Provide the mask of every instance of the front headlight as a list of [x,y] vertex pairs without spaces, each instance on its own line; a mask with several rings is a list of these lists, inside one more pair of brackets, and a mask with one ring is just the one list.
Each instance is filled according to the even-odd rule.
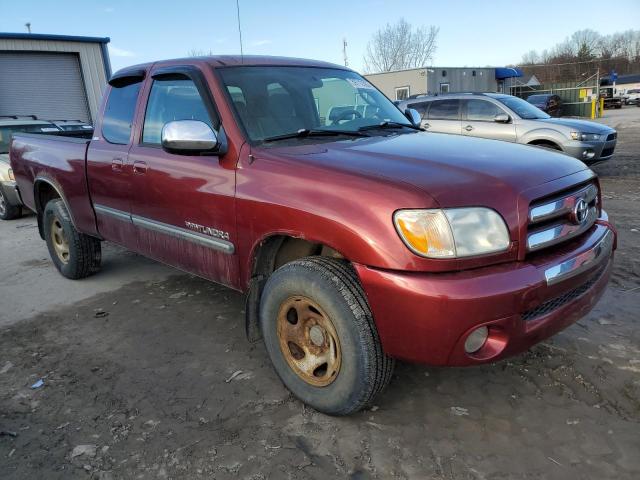
[[404,210],[395,211],[393,219],[397,231],[408,248],[418,255],[430,258],[457,258],[498,252],[507,250],[509,245],[509,235],[505,222],[497,212],[488,208],[480,207],[470,207],[468,208]]
[[600,135],[598,134],[591,133],[575,132],[570,132],[571,137],[573,140],[586,141],[596,141],[600,139]]

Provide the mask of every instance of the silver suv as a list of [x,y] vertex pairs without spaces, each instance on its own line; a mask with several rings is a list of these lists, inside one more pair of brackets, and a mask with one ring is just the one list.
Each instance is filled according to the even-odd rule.
[[398,107],[403,111],[407,108],[417,109],[422,118],[421,127],[433,132],[472,136],[520,143],[555,149],[588,163],[592,163],[610,159],[616,146],[617,132],[608,126],[589,121],[566,118],[553,118],[523,99],[505,94],[475,93],[471,94],[450,94],[439,96],[425,96],[407,100],[399,103]]

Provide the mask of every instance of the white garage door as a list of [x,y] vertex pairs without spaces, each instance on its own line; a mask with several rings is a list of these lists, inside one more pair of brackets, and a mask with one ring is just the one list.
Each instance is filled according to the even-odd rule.
[[90,121],[87,99],[77,54],[34,52],[5,52],[0,52],[0,115],[35,115],[43,119],[70,119]]

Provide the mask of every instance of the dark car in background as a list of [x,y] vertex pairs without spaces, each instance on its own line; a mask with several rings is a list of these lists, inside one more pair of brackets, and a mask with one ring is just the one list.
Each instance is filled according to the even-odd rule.
[[549,115],[553,117],[558,117],[562,115],[562,102],[561,98],[557,95],[553,94],[535,94],[529,96],[526,100],[530,103],[535,106]]

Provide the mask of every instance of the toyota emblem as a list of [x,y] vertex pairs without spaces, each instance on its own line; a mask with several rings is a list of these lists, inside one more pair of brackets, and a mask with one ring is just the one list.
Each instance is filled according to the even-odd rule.
[[577,224],[581,224],[586,221],[588,214],[589,208],[587,202],[581,198],[576,203],[573,210],[572,220]]

